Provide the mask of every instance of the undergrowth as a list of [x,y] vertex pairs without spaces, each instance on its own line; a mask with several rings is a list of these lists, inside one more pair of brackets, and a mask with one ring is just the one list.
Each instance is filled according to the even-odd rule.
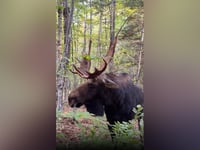
[[[110,133],[108,129],[107,124],[106,117],[95,117],[90,114],[87,112],[71,111],[66,114],[60,113],[62,112],[57,112],[56,119],[58,121],[63,119],[61,118],[69,118],[73,119],[75,124],[80,130],[80,131],[77,136],[79,137],[79,141],[78,143],[76,142],[70,141],[62,146],[62,148],[56,148],[59,149],[70,149],[68,150],[76,149],[80,150],[85,149],[115,149],[119,150],[132,149],[142,149],[144,145],[141,139],[142,138],[143,139],[144,130],[144,126],[143,117],[144,115],[142,111],[143,108],[141,106],[137,106],[137,109],[132,110],[136,113],[135,119],[134,119],[128,122],[123,122],[121,123],[117,122],[113,127],[113,131],[116,136],[115,137],[112,142],[110,137]],[[90,121],[92,123],[88,123],[86,127],[83,122],[81,122],[82,119],[86,119]],[[56,135],[62,138],[67,138],[61,133],[60,133]],[[141,118],[140,125],[140,129],[139,131],[138,122],[137,118]],[[59,127],[58,125],[57,128]]]

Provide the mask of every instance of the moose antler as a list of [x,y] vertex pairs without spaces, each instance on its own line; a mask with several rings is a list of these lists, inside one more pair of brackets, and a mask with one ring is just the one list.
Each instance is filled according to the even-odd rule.
[[128,21],[131,16],[132,15],[128,16],[125,20],[116,34],[116,35],[113,42],[111,40],[110,43],[109,50],[108,51],[105,57],[104,57],[107,63],[109,63],[112,59],[114,55],[115,51],[115,49],[117,42],[117,38],[120,32],[124,26],[127,21]]
[[[90,63],[90,59],[89,61],[86,57],[82,57],[84,58],[80,61],[81,60],[77,59],[80,64],[80,67],[76,67],[76,71],[78,68],[79,72],[81,72],[83,73],[89,70],[91,62]],[[72,73],[77,74],[78,74],[78,70],[77,72],[70,70]]]
[[117,42],[117,38],[120,32],[125,24],[129,19],[131,16],[130,14],[130,16],[126,18],[126,19],[116,34],[116,35],[113,42],[111,40],[110,44],[109,49],[105,57],[106,62],[109,63],[112,59],[114,55],[115,51],[115,49]]
[[91,46],[92,42],[90,39],[89,43],[89,47],[88,54],[87,53],[85,58],[84,56],[81,61],[78,59],[77,59],[80,64],[80,67],[76,67],[74,64],[73,66],[76,71],[69,70],[71,71],[71,72],[75,74],[79,74],[81,77],[86,78],[83,76],[87,76],[87,72],[89,71],[91,64],[91,60],[87,58],[87,55],[90,55],[91,50]]
[[107,52],[106,56],[104,57],[107,63],[109,63],[112,59],[114,55],[115,51],[115,49],[117,41],[117,36],[116,36],[113,42],[114,43],[110,42],[109,50]]
[[73,66],[76,71],[77,72],[72,71],[72,73],[79,74],[80,77],[87,79],[93,79],[100,75],[100,74],[104,72],[107,66],[107,63],[105,59],[103,59],[104,63],[103,67],[99,70],[95,67],[95,71],[92,73],[91,73],[88,71],[83,69],[85,68],[77,67],[74,65]]
[[[97,77],[103,73],[106,69],[107,68],[107,64],[110,62],[113,57],[115,51],[115,47],[117,42],[117,37],[115,37],[115,39],[113,43],[110,43],[109,49],[106,55],[103,59],[103,61],[100,66],[100,69],[97,69],[95,66],[95,71],[92,73],[89,72],[89,69],[91,64],[91,60],[86,58],[85,56],[82,60],[81,62],[80,60],[80,67],[76,67],[74,64],[73,66],[76,71],[69,70],[73,73],[76,74],[77,74],[81,77],[87,79],[93,79]],[[91,48],[91,39],[89,45],[89,50],[88,54],[90,54]]]

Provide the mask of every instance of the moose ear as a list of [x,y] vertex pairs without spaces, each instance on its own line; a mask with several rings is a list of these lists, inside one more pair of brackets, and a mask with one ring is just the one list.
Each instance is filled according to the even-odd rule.
[[106,78],[102,80],[105,86],[109,88],[119,88],[119,85],[115,82],[107,78]]

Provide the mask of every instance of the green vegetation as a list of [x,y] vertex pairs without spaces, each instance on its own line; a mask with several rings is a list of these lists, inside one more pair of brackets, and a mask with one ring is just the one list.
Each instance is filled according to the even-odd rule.
[[[57,138],[64,140],[63,144],[58,144],[71,149],[80,149],[89,148],[94,149],[99,148],[99,149],[103,148],[116,149],[140,149],[144,145],[141,141],[140,136],[144,134],[139,131],[138,123],[137,119],[133,119],[133,120],[129,122],[125,122],[121,123],[117,122],[114,126],[114,132],[116,136],[113,141],[113,143],[110,137],[110,133],[107,127],[107,124],[105,116],[103,117],[95,117],[90,114],[87,112],[82,112],[77,109],[77,111],[70,111],[67,113],[57,113],[59,114],[57,118],[57,125],[61,122],[66,118],[70,119],[74,123],[73,126],[68,126],[69,128],[73,128],[77,130],[75,134],[78,139],[78,141],[69,141],[70,135],[66,135],[63,133],[58,132],[57,134]],[[142,117],[143,120],[143,115],[142,111],[141,106],[138,106],[136,118],[141,117]],[[141,121],[141,127],[143,130],[143,121]],[[59,126],[56,127],[59,128]]]

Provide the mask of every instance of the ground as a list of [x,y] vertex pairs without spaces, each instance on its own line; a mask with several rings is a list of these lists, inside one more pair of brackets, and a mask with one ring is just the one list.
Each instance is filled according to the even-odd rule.
[[[80,141],[80,136],[83,128],[87,130],[88,129],[90,129],[93,124],[94,118],[90,117],[81,117],[78,119],[78,123],[72,116],[67,117],[67,113],[68,114],[70,113],[68,112],[73,112],[73,109],[69,107],[65,107],[64,109],[63,116],[64,116],[66,113],[66,117],[63,117],[62,117],[58,120],[57,121],[57,127],[56,131],[58,136],[57,137],[57,143],[66,143],[75,142],[79,143]],[[78,109],[78,112],[85,113],[87,114],[86,108],[82,107]],[[110,140],[111,139],[109,133],[107,133],[109,134],[105,137]],[[81,124],[81,127],[78,125]]]
[[[91,142],[94,145],[100,145],[99,148],[101,149],[103,145],[107,144],[112,143],[111,137],[107,127],[107,122],[105,116],[100,118],[92,116],[87,112],[84,106],[80,108],[75,111],[71,108],[67,106],[61,114],[57,114],[56,129],[56,142],[57,148],[55,149],[81,149],[88,147],[88,143],[90,146]],[[87,145],[87,146],[83,145],[83,143]],[[114,147],[110,147],[111,150]],[[77,148],[78,145],[82,145],[78,147]],[[106,146],[107,150],[108,146]]]

